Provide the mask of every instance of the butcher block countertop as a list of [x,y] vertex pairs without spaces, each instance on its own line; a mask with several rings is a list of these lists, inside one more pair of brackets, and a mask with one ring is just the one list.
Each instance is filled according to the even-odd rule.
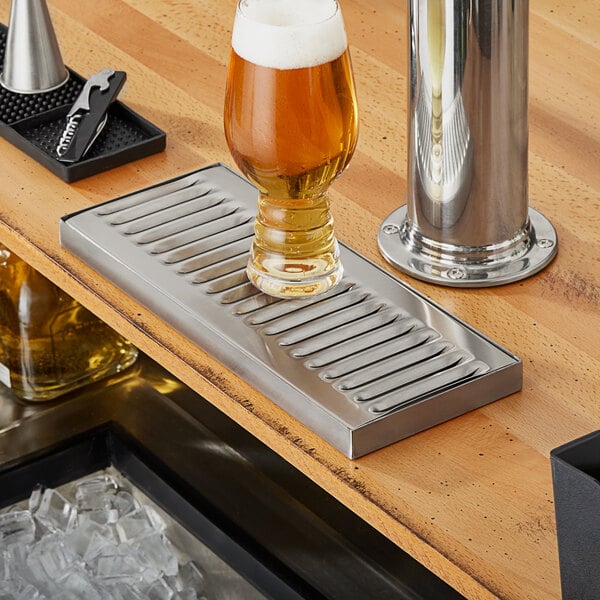
[[[415,280],[391,268],[380,256],[376,239],[381,220],[406,201],[407,1],[342,0],[357,85],[361,118],[359,147],[348,169],[334,184],[331,197],[338,238],[521,358],[524,378],[522,391],[356,460],[351,461],[59,245],[59,217],[219,161],[235,168],[225,143],[222,120],[223,97],[235,0],[51,0],[49,6],[65,63],[85,78],[107,67],[127,71],[128,80],[119,99],[167,133],[167,150],[68,185],[6,140],[0,139],[0,240],[200,394],[470,600],[551,600],[560,598],[559,569],[549,451],[600,427],[600,99],[600,1],[530,0],[529,203],[554,223],[559,239],[559,256],[544,270],[530,279],[501,287],[471,290],[439,287]],[[9,1],[0,0],[0,21],[8,23]]]

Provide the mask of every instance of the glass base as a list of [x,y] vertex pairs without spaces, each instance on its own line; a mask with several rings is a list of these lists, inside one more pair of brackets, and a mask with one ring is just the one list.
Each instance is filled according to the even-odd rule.
[[[333,268],[326,272],[316,273],[309,277],[303,277],[293,278],[293,259],[285,261],[286,270],[282,271],[272,265],[268,272],[257,268],[251,258],[246,269],[249,280],[261,291],[268,295],[280,298],[296,298],[309,297],[324,293],[341,281],[343,274],[343,268],[341,262],[337,261]],[[298,273],[304,273],[303,269],[297,268]],[[280,265],[283,260],[277,260]],[[306,259],[301,262],[306,263]]]

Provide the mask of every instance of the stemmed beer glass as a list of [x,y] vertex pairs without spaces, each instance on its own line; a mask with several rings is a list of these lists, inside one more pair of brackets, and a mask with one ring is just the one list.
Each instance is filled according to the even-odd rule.
[[254,238],[247,270],[250,281],[266,294],[279,297],[304,297],[326,292],[340,280],[343,272],[327,195],[330,184],[347,167],[356,145],[358,130],[358,114],[354,82],[343,17],[337,0],[239,0],[234,24],[224,112],[225,135],[233,158],[243,173],[259,189],[258,208]]

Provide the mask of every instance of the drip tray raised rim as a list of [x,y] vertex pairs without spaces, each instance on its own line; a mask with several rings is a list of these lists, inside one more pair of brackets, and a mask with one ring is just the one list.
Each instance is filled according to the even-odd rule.
[[264,295],[249,283],[245,273],[256,207],[257,190],[244,179],[220,163],[63,217],[60,224],[61,244],[154,313],[345,454],[355,458],[520,390],[522,383],[522,361],[411,288],[341,243],[341,252],[345,276],[340,284],[324,295],[305,300],[280,300]]

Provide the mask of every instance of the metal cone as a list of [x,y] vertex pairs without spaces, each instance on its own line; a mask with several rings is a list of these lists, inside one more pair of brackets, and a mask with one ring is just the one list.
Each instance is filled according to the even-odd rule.
[[3,68],[0,78],[0,84],[8,90],[18,93],[26,94],[46,92],[59,87],[68,80],[69,74],[64,64],[45,0],[12,0]]

